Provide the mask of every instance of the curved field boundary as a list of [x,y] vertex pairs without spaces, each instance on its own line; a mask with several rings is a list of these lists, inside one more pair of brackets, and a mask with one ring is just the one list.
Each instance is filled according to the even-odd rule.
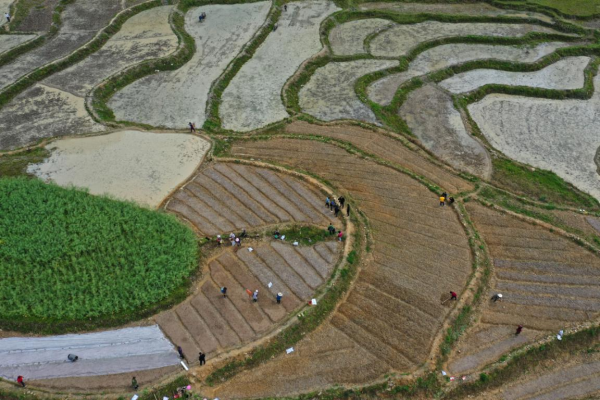
[[[61,25],[62,24],[61,15],[67,5],[74,2],[76,0],[60,0],[59,4],[55,9],[53,16],[53,22],[51,27],[47,33],[20,45],[0,55],[0,66],[6,65],[22,55],[42,45],[58,33]],[[3,30],[0,30],[0,34],[10,34],[2,29]],[[14,4],[13,8],[17,6]]]
[[527,11],[532,11],[542,13],[552,17],[558,16],[569,19],[586,21],[584,20],[591,20],[600,17],[600,13],[589,15],[577,15],[565,13],[555,8],[527,2],[514,2],[516,1],[507,2],[496,0],[488,0],[488,3],[496,7],[506,9],[511,9]]
[[20,93],[45,78],[55,73],[63,70],[73,65],[99,50],[113,35],[117,33],[125,22],[134,15],[151,8],[163,5],[161,0],[152,0],[123,11],[114,18],[109,25],[100,31],[92,40],[82,47],[61,60],[55,61],[20,78],[14,83],[3,90],[0,94],[0,108],[7,104]]
[[[221,0],[216,2],[208,0],[185,0],[180,2],[172,20],[172,28],[180,39],[181,48],[174,54],[161,59],[137,65],[110,78],[92,90],[88,98],[86,107],[96,121],[107,124],[137,126],[153,128],[149,125],[126,121],[116,121],[113,111],[108,107],[108,102],[115,93],[126,86],[142,78],[153,74],[159,71],[170,71],[177,70],[191,60],[196,50],[195,40],[185,30],[185,14],[190,8],[210,4],[233,4],[253,2],[261,0]],[[251,58],[255,51],[266,38],[271,31],[281,12],[279,8],[272,7],[262,28],[257,31],[253,37],[242,49],[237,57],[233,59],[221,76],[212,84],[206,106],[206,119],[203,129],[208,131],[220,129],[221,123],[219,118],[218,107],[220,97],[229,82],[245,62]]]

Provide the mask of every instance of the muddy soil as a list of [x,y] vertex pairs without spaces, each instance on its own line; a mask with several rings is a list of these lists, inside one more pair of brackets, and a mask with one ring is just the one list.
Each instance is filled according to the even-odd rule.
[[[540,168],[552,171],[581,190],[600,200],[600,177],[595,159],[600,143],[597,133],[599,128],[599,120],[596,116],[600,96],[596,90],[590,100],[559,100],[539,99],[495,94],[487,96],[482,100],[469,106],[469,112],[491,145],[512,159]],[[594,82],[595,88],[599,87],[600,77],[595,77]]]
[[[51,28],[52,22],[52,15],[56,6],[57,6],[60,0],[43,0],[36,2],[37,4],[30,8],[28,14],[21,19],[21,22],[14,30],[18,32],[37,32],[42,33],[46,32]],[[0,1],[0,11],[2,11],[2,16],[8,7],[2,7],[2,1]],[[7,0],[8,4],[12,3],[12,0]],[[19,9],[21,5],[17,3],[17,9]],[[2,17],[3,22],[6,20]]]
[[281,91],[288,78],[294,74],[302,62],[318,52],[322,47],[319,35],[320,24],[330,14],[338,10],[333,2],[321,0],[288,3],[288,11],[282,13],[277,29],[271,33],[257,50],[252,59],[246,62],[224,91],[219,111],[224,129],[239,131],[250,131],[288,117],[287,113],[281,99]]
[[452,97],[433,84],[427,84],[421,88],[412,91],[400,109],[399,114],[406,122],[414,135],[418,137],[423,145],[437,156],[452,166],[458,169],[486,179],[491,176],[492,168],[491,160],[484,146],[470,135],[465,128],[461,115],[454,107]]
[[515,72],[487,69],[478,69],[458,74],[439,83],[441,87],[455,94],[468,92],[485,85],[496,84],[514,86],[524,86],[536,88],[541,88],[557,90],[565,90],[582,88],[584,84],[584,72],[591,59],[588,57],[568,57],[538,71],[532,72]]
[[[158,73],[137,81],[118,92],[108,103],[118,119],[171,128],[184,127],[190,121],[201,127],[205,120],[205,110],[211,84],[217,79],[230,62],[250,39],[264,22],[270,6],[269,2],[256,3],[227,5],[213,5],[192,9],[186,14],[185,22],[186,31],[196,40],[196,53],[188,63],[176,71]],[[202,23],[198,23],[198,17],[201,12],[207,13],[207,19]]]
[[328,121],[344,119],[360,120],[380,125],[375,115],[368,106],[359,99],[354,89],[354,85],[357,79],[369,73],[396,66],[398,62],[389,60],[359,60],[350,62],[330,63],[316,70],[310,80],[299,92],[299,105],[303,111],[321,120]]
[[0,54],[1,54],[13,48],[33,39],[37,36],[33,35],[28,35],[24,34],[22,35],[0,35]]
[[406,54],[420,43],[446,37],[457,36],[479,36],[502,37],[520,37],[530,32],[535,32],[558,33],[551,29],[536,25],[524,24],[473,23],[445,23],[434,21],[427,21],[422,23],[406,25],[400,25],[384,31],[375,37],[370,43],[370,51],[372,55],[383,57],[398,57]]
[[455,65],[470,61],[486,59],[493,59],[520,62],[534,62],[562,47],[572,46],[572,43],[554,42],[546,42],[533,47],[472,44],[451,44],[434,47],[418,55],[406,71],[388,76],[371,84],[368,88],[368,94],[371,100],[384,105],[390,104],[399,86],[414,77],[423,75]]
[[367,36],[380,31],[394,25],[391,21],[384,19],[364,19],[352,21],[339,25],[332,29],[329,35],[329,40],[332,51],[335,55],[350,55],[367,53],[368,49],[364,47],[364,42]]
[[122,131],[106,135],[93,137],[67,139],[56,141],[48,145],[47,149],[52,151],[51,156],[42,163],[29,166],[28,171],[46,181],[51,181],[63,186],[74,186],[86,188],[92,194],[107,194],[120,199],[129,200],[148,207],[158,207],[166,196],[193,173],[210,147],[210,143],[200,137],[183,134],[162,134],[134,131]]

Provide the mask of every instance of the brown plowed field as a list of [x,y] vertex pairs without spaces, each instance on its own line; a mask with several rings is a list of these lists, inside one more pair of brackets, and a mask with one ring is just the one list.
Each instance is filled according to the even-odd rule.
[[355,126],[319,126],[300,121],[286,125],[286,132],[295,134],[318,135],[337,139],[349,142],[360,149],[397,164],[412,171],[416,174],[423,176],[451,193],[473,190],[473,184],[455,176],[434,164],[426,158],[410,150],[399,141],[383,134]]
[[320,205],[323,203],[320,193],[293,177],[262,168],[224,163],[220,163],[211,166],[201,172],[173,195],[166,208],[190,221],[203,235],[227,234],[233,231],[256,228],[265,225],[281,222],[294,222],[327,225],[331,218],[326,209]]
[[[247,246],[239,247],[223,246],[223,250],[216,259],[209,262],[209,276],[191,298],[174,308],[156,316],[156,321],[176,346],[181,346],[188,361],[193,364],[198,362],[197,357],[199,350],[207,353],[208,357],[213,357],[221,352],[248,344],[271,330],[287,316],[300,308],[330,276],[321,277],[316,271],[315,267],[300,253],[310,251],[316,255],[315,247],[332,256],[331,263],[320,257],[317,261],[321,270],[332,272],[340,255],[341,245],[336,241],[320,243],[312,247],[297,247],[278,241],[253,245],[252,253]],[[252,291],[259,289],[259,300],[255,304],[246,292],[247,288]],[[315,289],[307,286],[300,274],[306,275],[308,270]],[[282,303],[277,305],[275,297],[278,292],[282,292],[283,296]],[[227,298],[223,298],[219,289],[223,286],[227,287]],[[273,283],[272,288],[267,287],[269,282]],[[300,297],[297,290],[302,293]]]
[[[495,271],[488,297],[495,293],[503,293],[503,302],[488,302],[483,308],[479,323],[488,324],[483,328],[477,328],[462,339],[458,348],[462,353],[452,356],[449,365],[450,372],[458,374],[474,371],[498,359],[503,353],[542,337],[597,318],[600,312],[600,259],[588,251],[562,236],[477,204],[468,203],[467,210],[489,248]],[[519,323],[525,327],[522,334],[516,338],[514,332]],[[488,340],[480,339],[487,336]]]
[[[234,378],[215,391],[222,397],[274,396],[282,393],[285,385],[286,395],[320,389],[335,384],[361,384],[382,376],[387,371],[411,371],[427,361],[433,341],[452,304],[440,305],[440,297],[451,290],[461,292],[471,268],[471,256],[465,233],[451,207],[439,208],[437,196],[412,178],[395,170],[355,156],[336,146],[314,141],[286,139],[275,139],[265,142],[236,142],[232,148],[232,155],[272,161],[314,173],[346,192],[372,223],[374,244],[372,254],[374,260],[362,269],[349,296],[329,322],[297,344],[293,355],[282,355],[271,362]],[[321,354],[310,351],[322,339],[331,343],[328,351]],[[447,276],[446,286],[439,284],[427,284],[432,277]],[[249,381],[254,387],[248,391]]]

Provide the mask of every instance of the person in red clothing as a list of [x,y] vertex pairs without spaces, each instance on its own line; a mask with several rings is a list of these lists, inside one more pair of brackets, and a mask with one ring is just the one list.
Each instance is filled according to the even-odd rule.
[[457,300],[457,293],[452,291],[450,292],[451,296],[450,300]]
[[516,331],[515,335],[518,336],[521,332],[523,328],[523,326],[521,325],[519,325],[516,330]]
[[24,382],[24,380],[23,376],[18,376],[17,378],[17,382],[24,387],[26,386]]
[[342,241],[343,239],[343,233],[340,229],[338,232],[337,239],[338,237],[338,241]]

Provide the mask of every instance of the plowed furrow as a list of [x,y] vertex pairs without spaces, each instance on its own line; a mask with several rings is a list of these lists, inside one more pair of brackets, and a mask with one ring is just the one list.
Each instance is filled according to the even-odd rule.
[[600,277],[592,276],[557,275],[559,274],[548,275],[529,273],[525,273],[517,270],[497,269],[495,272],[498,277],[499,278],[506,281],[511,281],[531,283],[546,283],[553,284],[576,285],[590,285],[600,287]]
[[[196,213],[208,221],[218,229],[218,232],[222,233],[226,231],[230,231],[235,230],[235,226],[225,217],[216,212],[207,204],[187,190],[180,190],[178,193],[178,199],[188,205]],[[207,231],[207,229],[203,229],[203,227],[198,227],[203,231]]]
[[315,251],[314,247],[298,247],[297,250],[310,264],[313,268],[317,271],[321,278],[326,279],[330,276],[334,265],[329,264]]
[[[251,301],[244,288],[228,274],[225,270],[217,261],[210,262],[211,277],[219,287],[228,287],[228,293],[227,300],[230,300],[233,305],[247,324],[251,327],[254,332],[259,333],[266,331],[272,326],[269,318],[262,312],[259,304]],[[261,290],[263,297],[267,298],[267,292]],[[250,333],[249,338],[254,337],[253,333]],[[271,296],[270,300],[273,300]]]
[[266,222],[252,210],[252,208],[247,207],[252,203],[248,202],[243,202],[230,192],[207,176],[200,174],[194,179],[193,183],[202,187],[207,192],[208,192],[218,199],[228,209],[232,209],[239,214],[243,214],[245,219],[249,222],[250,226],[257,226],[264,225]]
[[240,312],[229,299],[223,298],[218,288],[211,281],[207,281],[202,285],[201,290],[206,297],[212,304],[219,314],[222,319],[227,322],[236,335],[240,338],[241,342],[247,342],[255,338],[255,333],[251,326]]
[[201,293],[193,297],[191,301],[192,305],[205,322],[210,329],[214,336],[220,344],[222,348],[228,348],[239,345],[241,341],[239,337],[220,313],[205,296],[205,295]]
[[[270,290],[266,285],[262,283],[250,272],[248,267],[238,258],[229,252],[225,252],[218,258],[218,262],[225,268],[240,285],[244,295],[244,299],[248,300],[245,291],[247,289],[252,291],[258,288],[262,288],[265,295],[259,297],[259,304],[272,321],[277,321],[281,319],[286,315],[286,311],[292,311],[300,305],[300,301],[292,292],[281,287],[277,290],[273,286]],[[274,304],[273,300],[278,291],[285,292],[282,300],[281,305]],[[266,294],[270,292],[270,297]]]
[[[177,307],[178,316],[190,335],[194,340],[200,350],[210,356],[218,349],[219,344],[207,325],[192,305],[188,303],[184,303]],[[192,361],[197,354],[188,354]]]
[[191,360],[198,354],[199,350],[187,330],[182,324],[174,311],[166,311],[156,316],[156,320],[164,333],[168,336],[175,346],[181,346],[184,353]]
[[184,218],[188,220],[199,230],[204,234],[209,235],[213,235],[219,232],[218,228],[215,226],[204,217],[200,215],[188,205],[173,197],[169,202],[167,210],[180,214]]
[[316,271],[294,248],[279,242],[273,242],[271,246],[285,261],[289,265],[297,272],[310,287],[315,288],[321,285],[323,280]]
[[208,190],[194,182],[190,182],[185,188],[197,197],[201,199],[219,215],[225,218],[238,229],[246,227],[253,226],[250,221],[252,219],[246,219],[242,211],[237,209],[228,207],[224,201],[213,196]]
[[262,260],[264,265],[275,273],[285,284],[288,287],[301,299],[311,299],[313,291],[295,271],[277,254],[270,247],[266,248],[256,248],[253,253]]

